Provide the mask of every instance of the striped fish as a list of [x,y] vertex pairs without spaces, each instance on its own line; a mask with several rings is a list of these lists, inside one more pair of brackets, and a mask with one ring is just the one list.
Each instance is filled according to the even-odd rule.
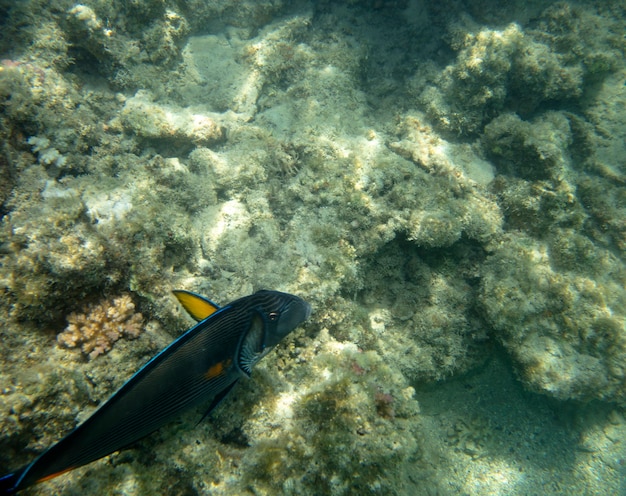
[[212,398],[207,414],[211,412],[242,377],[249,377],[255,364],[273,348],[279,341],[309,317],[312,307],[299,297],[281,292],[263,290],[235,301],[221,308],[206,298],[187,291],[174,291],[176,296],[186,310],[198,323],[154,357],[140,369],[84,422],[29,464],[0,479],[0,494],[12,494],[34,484],[45,481],[127,447],[174,419],[189,408]]

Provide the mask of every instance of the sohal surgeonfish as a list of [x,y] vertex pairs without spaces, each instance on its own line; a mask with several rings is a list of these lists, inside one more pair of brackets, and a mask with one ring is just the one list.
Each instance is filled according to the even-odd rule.
[[212,399],[207,414],[226,396],[240,378],[250,376],[253,366],[273,348],[279,341],[309,317],[312,307],[299,297],[281,292],[263,290],[237,300],[221,308],[204,297],[185,291],[174,291],[183,306],[198,323],[154,357],[138,371],[85,421],[29,464],[0,479],[0,494],[12,494],[32,485],[52,478],[129,446],[157,429],[191,407]]

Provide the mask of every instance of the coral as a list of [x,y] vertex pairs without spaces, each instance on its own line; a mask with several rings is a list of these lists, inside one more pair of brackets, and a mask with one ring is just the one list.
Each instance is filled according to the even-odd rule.
[[13,171],[10,165],[10,159],[6,153],[0,152],[0,210],[4,210],[4,205],[10,194],[15,182],[13,175]]
[[624,187],[610,180],[589,177],[582,179],[579,183],[579,189],[581,200],[587,207],[592,217],[594,222],[587,225],[595,240],[607,247],[615,246],[618,252],[624,252],[626,248],[626,194]]
[[449,246],[459,240],[463,234],[486,243],[499,232],[502,220],[500,211],[490,198],[480,188],[493,177],[492,167],[478,156],[472,149],[450,143],[437,136],[431,126],[425,124],[423,115],[407,115],[401,122],[397,130],[399,141],[390,142],[389,148],[399,155],[411,161],[429,174],[423,181],[439,191],[439,194],[427,198],[419,193],[422,187],[414,185],[411,192],[406,191],[407,198],[420,198],[413,203],[399,195],[394,203],[392,209],[399,210],[410,208],[410,214],[404,225],[409,239],[422,246],[431,247]]
[[7,293],[12,315],[41,322],[55,320],[67,313],[68,303],[84,297],[102,283],[102,277],[109,276],[111,282],[116,279],[111,266],[103,256],[106,252],[103,239],[96,237],[89,226],[81,222],[84,207],[77,190],[50,179],[38,164],[21,170],[16,187],[19,191],[7,205],[12,214],[3,217],[1,226],[4,248],[0,270],[0,285]]
[[189,31],[189,26],[187,20],[178,13],[168,9],[164,13],[163,17],[153,24],[153,26],[147,29],[143,37],[151,62],[157,62],[163,64],[168,64],[180,57],[182,43]]
[[[485,350],[482,345],[487,339],[484,328],[472,317],[477,297],[477,288],[467,283],[477,277],[483,255],[476,248],[462,242],[449,249],[440,248],[425,250],[411,246],[406,240],[394,240],[376,252],[369,260],[361,262],[361,275],[366,282],[362,291],[362,307],[355,312],[364,329],[358,335],[353,328],[351,337],[363,348],[374,348],[407,378],[412,382],[438,380],[472,367],[484,360]],[[434,267],[430,262],[434,259],[440,261]]]
[[497,331],[499,338],[515,359],[521,376],[528,387],[561,399],[602,399],[622,402],[626,401],[626,337],[623,332],[626,325],[626,272],[621,261],[608,251],[595,246],[583,236],[571,230],[558,230],[551,234],[549,243],[534,240],[523,235],[509,236],[482,267],[483,276],[480,299],[483,310],[489,322]]
[[[251,381],[242,381],[209,421],[194,429],[195,411],[137,447],[158,463],[150,467],[132,450],[40,486],[42,491],[116,493],[137,487],[141,493],[290,494],[503,493],[519,482],[531,493],[537,472],[555,473],[526,460],[544,459],[542,436],[534,434],[526,400],[510,408],[514,382],[494,392],[500,374],[487,365],[499,359],[514,367],[526,387],[557,399],[601,399],[593,405],[624,404],[624,163],[624,89],[623,68],[623,7],[601,2],[574,8],[559,2],[542,12],[547,2],[414,2],[376,0],[306,3],[280,0],[105,1],[48,3],[39,1],[12,2],[0,38],[7,53],[0,58],[0,178],[0,215],[0,315],[3,320],[2,410],[15,412],[2,419],[0,457],[8,464],[28,462],[23,446],[40,450],[62,430],[73,427],[78,411],[105,398],[187,325],[168,290],[183,286],[224,303],[265,286],[301,294],[315,309],[310,321],[260,364]],[[160,324],[131,342],[124,339],[98,360],[64,360],[69,352],[52,344],[47,329],[92,294],[120,295],[127,287],[139,297]],[[118,303],[109,300],[74,314],[61,340],[95,357],[138,322],[133,313],[104,331],[108,307],[124,318]],[[431,394],[466,419],[443,428],[422,399]],[[499,413],[480,423],[483,412],[515,411],[529,423],[515,431]],[[461,408],[449,406],[454,390],[465,392]],[[560,452],[577,452],[582,468],[586,454],[554,442]],[[476,369],[485,371],[476,389]],[[54,432],[52,418],[65,422]],[[593,485],[571,493],[594,492]]]
[[626,43],[623,38],[619,15],[605,17],[600,15],[602,7],[596,6],[589,8],[564,2],[556,2],[544,11],[529,31],[535,38],[556,48],[561,56],[570,64],[578,64],[582,62],[582,69],[586,78],[597,81],[620,67],[626,47]]
[[57,337],[58,344],[70,348],[80,347],[83,353],[87,354],[91,359],[109,351],[116,341],[123,337],[134,339],[138,337],[143,329],[143,317],[141,313],[136,313],[134,304],[129,294],[125,294],[111,300],[107,300],[95,305],[90,305],[84,309],[84,313],[72,313],[67,317],[68,325]]
[[488,154],[498,167],[499,172],[514,175],[528,180],[555,179],[563,178],[565,168],[569,163],[568,149],[573,140],[568,119],[563,114],[554,112],[547,112],[530,122],[523,121],[515,114],[502,114],[486,126],[482,137],[482,141]]
[[72,42],[76,42],[92,56],[97,60],[108,64],[119,63],[122,58],[123,49],[125,39],[122,38],[109,27],[108,22],[99,17],[96,11],[87,5],[77,4],[67,12],[67,25],[68,37]]
[[[240,393],[258,398],[255,402],[246,401],[234,408],[216,411],[217,437],[230,440],[230,447],[224,443],[216,449],[230,451],[226,458],[238,459],[236,466],[223,464],[221,473],[211,473],[213,464],[203,463],[188,450],[181,454],[190,470],[198,470],[214,481],[212,491],[219,495],[240,494],[250,487],[258,494],[292,494],[315,493],[347,495],[357,490],[360,494],[392,494],[397,486],[406,481],[411,468],[426,460],[428,449],[424,445],[415,416],[419,414],[419,406],[414,397],[414,390],[373,351],[362,352],[353,344],[334,340],[325,329],[305,347],[291,352],[300,356],[302,362],[292,367],[285,359],[288,352],[281,352],[283,367],[270,366],[266,375],[260,367],[254,387]],[[231,476],[239,467],[246,467],[239,478]],[[240,405],[250,411],[241,417]],[[308,376],[315,377],[315,381],[299,380]],[[216,452],[208,447],[207,455]]]
[[[543,12],[535,26],[526,30],[514,22],[500,30],[485,28],[476,24],[467,17],[450,25],[448,36],[451,48],[458,52],[456,60],[437,75],[426,77],[427,85],[417,84],[420,88],[419,101],[441,129],[462,135],[476,135],[485,124],[502,112],[512,111],[525,115],[532,113],[543,104],[557,106],[580,99],[587,82],[604,78],[618,66],[618,62],[623,55],[623,42],[617,40],[618,23],[608,25],[591,10],[584,10],[561,2]],[[418,73],[415,77],[423,83],[424,74]],[[608,52],[604,47],[608,45],[616,46]]]
[[38,158],[41,163],[48,165],[53,164],[60,168],[65,164],[66,158],[61,155],[56,148],[50,147],[50,141],[44,137],[38,137],[32,136],[27,141],[32,147],[34,152],[38,153]]
[[122,114],[122,121],[125,128],[143,138],[160,139],[176,139],[189,141],[198,145],[204,145],[223,140],[225,135],[225,130],[219,123],[215,115],[210,115],[201,111],[194,112],[189,109],[185,109],[169,105],[162,105],[151,102],[150,95],[142,91],[126,101]]

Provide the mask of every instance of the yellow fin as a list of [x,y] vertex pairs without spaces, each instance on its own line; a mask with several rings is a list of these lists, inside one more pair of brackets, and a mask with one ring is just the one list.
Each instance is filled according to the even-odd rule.
[[195,293],[184,290],[173,290],[173,293],[184,308],[195,321],[200,321],[205,319],[221,308],[216,304],[206,298]]

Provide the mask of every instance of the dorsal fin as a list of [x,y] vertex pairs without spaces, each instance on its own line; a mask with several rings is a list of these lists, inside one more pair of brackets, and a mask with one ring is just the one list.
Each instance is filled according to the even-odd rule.
[[184,290],[173,290],[173,293],[183,307],[194,320],[200,321],[205,319],[221,308],[218,305],[206,298],[202,296],[192,292]]

